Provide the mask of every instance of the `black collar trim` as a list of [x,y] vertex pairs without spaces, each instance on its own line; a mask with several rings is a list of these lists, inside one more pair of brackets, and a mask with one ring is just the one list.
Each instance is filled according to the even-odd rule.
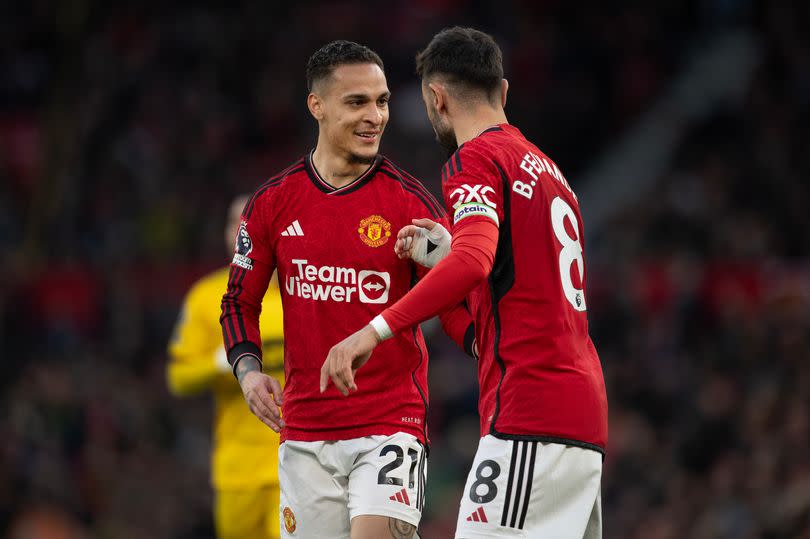
[[313,184],[320,190],[326,194],[333,195],[344,195],[356,191],[367,183],[374,177],[374,173],[382,161],[382,155],[378,154],[373,162],[363,173],[350,183],[340,188],[336,188],[323,179],[317,170],[312,159],[314,148],[308,155],[305,161],[305,167],[308,175]]

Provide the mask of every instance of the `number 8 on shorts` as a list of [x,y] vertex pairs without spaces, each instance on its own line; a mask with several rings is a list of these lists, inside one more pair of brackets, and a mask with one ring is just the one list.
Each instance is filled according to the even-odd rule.
[[601,537],[601,519],[600,488],[602,464],[602,455],[594,450],[560,444],[535,441],[504,440],[488,435],[481,440],[465,486],[458,517],[456,539],[473,539],[499,537],[552,537],[556,539],[579,538],[595,539]]

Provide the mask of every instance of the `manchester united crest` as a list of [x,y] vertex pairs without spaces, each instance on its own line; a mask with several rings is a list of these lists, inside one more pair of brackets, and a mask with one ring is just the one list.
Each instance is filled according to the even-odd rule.
[[288,533],[292,534],[296,529],[296,521],[295,516],[293,512],[290,507],[284,507],[282,514],[285,528]]
[[387,243],[391,235],[391,224],[382,217],[378,215],[372,215],[360,221],[358,232],[361,240],[368,245],[372,247],[379,247]]

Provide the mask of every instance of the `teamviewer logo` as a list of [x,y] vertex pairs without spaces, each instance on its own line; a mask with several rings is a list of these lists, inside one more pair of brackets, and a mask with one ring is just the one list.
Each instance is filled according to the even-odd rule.
[[377,304],[387,303],[389,294],[390,282],[390,276],[388,272],[379,272],[367,270],[361,270],[358,275],[358,288],[360,301],[364,303]]

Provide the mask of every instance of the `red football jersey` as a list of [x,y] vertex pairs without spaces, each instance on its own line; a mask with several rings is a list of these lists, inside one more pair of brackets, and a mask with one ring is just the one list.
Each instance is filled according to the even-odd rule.
[[[406,432],[427,443],[426,412],[428,403],[427,380],[427,352],[419,327],[379,344],[367,364],[355,375],[358,391],[344,398],[332,384],[323,395],[319,389],[320,369],[331,347],[360,328],[386,307],[403,296],[426,270],[407,260],[399,260],[393,248],[398,230],[416,218],[429,218],[447,223],[443,208],[417,180],[380,155],[364,174],[350,184],[336,190],[319,176],[310,154],[264,184],[252,195],[243,212],[227,292],[223,298],[222,328],[231,362],[246,350],[258,354],[261,341],[258,328],[259,306],[273,271],[277,268],[284,312],[285,358],[284,418],[286,425],[281,438],[304,441],[334,440]],[[445,327],[457,343],[470,346],[473,334],[470,315],[460,306],[442,316]]]
[[480,414],[482,435],[559,442],[604,451],[607,440],[607,400],[600,360],[588,333],[585,287],[584,232],[577,199],[558,167],[514,127],[506,123],[489,129],[461,146],[445,165],[442,176],[445,201],[453,216],[454,231],[475,220],[492,219],[499,225],[499,239],[493,268],[488,279],[470,293],[468,303],[473,316],[479,351]]

